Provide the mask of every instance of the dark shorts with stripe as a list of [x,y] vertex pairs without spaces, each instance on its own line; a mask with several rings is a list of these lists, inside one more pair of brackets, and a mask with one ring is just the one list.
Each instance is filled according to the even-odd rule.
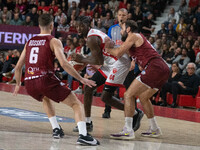
[[162,87],[167,81],[169,77],[170,72],[169,68],[166,63],[165,63],[163,59],[159,58],[154,58],[149,62],[144,70],[138,75],[136,79],[141,80],[141,82],[152,88],[159,89],[163,88]]
[[46,75],[35,79],[27,80],[25,82],[25,87],[27,91],[27,93],[35,99],[39,101],[42,101],[44,97],[45,96],[54,101],[58,103],[66,99],[67,97],[71,92],[71,90],[63,84],[61,82],[54,74],[48,74]]

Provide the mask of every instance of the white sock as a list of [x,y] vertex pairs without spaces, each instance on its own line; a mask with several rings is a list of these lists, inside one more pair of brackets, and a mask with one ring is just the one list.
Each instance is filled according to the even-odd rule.
[[132,128],[133,118],[131,117],[125,117],[125,126],[129,132],[130,130],[131,132]]
[[55,116],[48,118],[52,126],[52,130],[53,129],[57,128],[60,129],[60,127],[57,121],[56,116]]
[[151,118],[148,119],[150,124],[151,129],[154,131],[158,128],[157,122],[155,117]]
[[86,123],[91,123],[91,117],[85,117],[86,121]]
[[86,125],[86,122],[82,121],[78,122],[77,124],[79,132],[79,134],[83,134],[81,135],[85,136],[87,135]]

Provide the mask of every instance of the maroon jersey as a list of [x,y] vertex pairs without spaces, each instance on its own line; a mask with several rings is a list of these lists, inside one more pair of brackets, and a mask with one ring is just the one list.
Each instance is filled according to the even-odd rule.
[[136,63],[142,67],[142,68],[146,68],[145,67],[150,60],[154,58],[160,57],[161,59],[161,57],[153,47],[150,43],[144,36],[145,35],[140,34],[142,37],[144,41],[144,43],[139,47],[131,47],[129,50],[129,52],[132,57],[132,59],[134,59]]
[[28,80],[36,78],[43,76],[48,73],[54,73],[54,65],[53,63],[55,56],[53,52],[50,47],[50,40],[55,37],[48,35],[42,35],[40,34],[32,38],[27,42],[26,49],[26,54],[25,63],[26,67],[25,72],[25,80]]

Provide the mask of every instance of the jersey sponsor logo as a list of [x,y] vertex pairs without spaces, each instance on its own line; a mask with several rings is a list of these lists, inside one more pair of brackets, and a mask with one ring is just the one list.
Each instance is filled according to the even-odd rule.
[[117,73],[117,68],[113,68],[113,72],[114,74]]
[[[22,120],[24,120],[34,122],[32,121],[41,122],[49,122],[49,120],[46,114],[38,112],[26,110],[25,109],[21,109],[12,107],[0,107],[0,115],[7,116],[12,118],[16,118]],[[75,122],[75,120],[71,118],[66,117],[56,116],[58,122]]]
[[35,70],[36,71],[39,71],[39,68],[37,67],[30,67],[27,69],[27,73],[33,75],[34,75]]

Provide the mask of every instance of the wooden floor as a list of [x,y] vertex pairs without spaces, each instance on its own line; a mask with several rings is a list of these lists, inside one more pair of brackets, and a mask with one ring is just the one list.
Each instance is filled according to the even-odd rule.
[[[101,118],[104,108],[95,106],[92,107],[92,117],[94,126],[94,130],[91,134],[95,137],[98,138],[101,143],[101,146],[95,147],[82,147],[75,144],[77,139],[78,134],[72,132],[73,127],[76,125],[73,121],[73,113],[72,109],[68,107],[63,104],[55,104],[56,110],[56,115],[62,117],[68,117],[66,118],[72,121],[60,122],[60,123],[66,135],[64,139],[59,140],[55,140],[51,138],[52,131],[49,121],[33,121],[17,118],[20,116],[26,116],[26,113],[17,113],[18,117],[12,116],[13,110],[17,110],[30,111],[38,113],[43,113],[42,103],[38,102],[29,96],[20,94],[16,97],[12,96],[12,94],[8,92],[0,91],[0,150],[13,149],[51,149],[49,150],[65,149],[66,145],[69,149],[129,149],[134,150],[138,149],[143,150],[149,149],[150,150],[158,149],[162,150],[169,149],[195,149],[193,150],[200,149],[200,124],[198,123],[198,119],[200,116],[200,112],[192,112],[196,114],[197,121],[195,122],[183,120],[164,117],[159,117],[163,115],[162,113],[162,108],[165,115],[167,113],[167,109],[171,110],[171,108],[166,108],[158,107],[159,111],[161,114],[157,116],[157,121],[162,130],[163,134],[161,138],[156,139],[141,137],[140,133],[148,128],[148,121],[146,117],[143,117],[141,127],[135,134],[136,137],[134,141],[124,141],[112,140],[109,138],[109,134],[117,132],[121,130],[124,124],[124,116],[123,112],[115,109],[112,110],[111,117],[110,119],[105,119]],[[37,141],[36,144],[28,144],[32,140]],[[174,110],[174,116],[177,116],[175,109]],[[183,112],[186,114],[190,111]],[[178,108],[176,112],[180,111]],[[99,101],[98,97],[96,101]],[[183,115],[189,117],[191,116]],[[82,96],[78,96],[82,98]]]

